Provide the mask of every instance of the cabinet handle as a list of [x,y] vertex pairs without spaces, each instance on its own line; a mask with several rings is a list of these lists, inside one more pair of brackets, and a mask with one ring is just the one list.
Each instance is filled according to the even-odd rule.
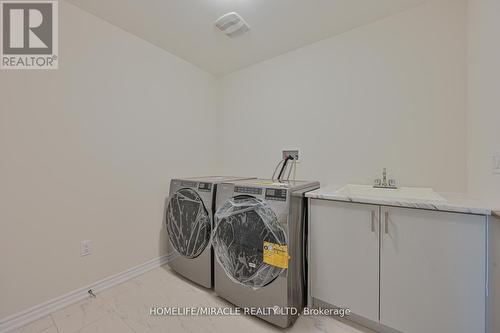
[[388,225],[389,213],[387,210],[385,213],[385,234],[389,234]]
[[375,211],[371,211],[371,231],[374,232],[375,232]]

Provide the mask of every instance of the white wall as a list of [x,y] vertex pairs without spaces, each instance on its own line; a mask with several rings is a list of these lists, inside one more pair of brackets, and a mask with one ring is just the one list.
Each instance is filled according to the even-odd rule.
[[500,210],[500,174],[492,174],[492,159],[495,154],[500,155],[500,95],[499,91],[500,83],[500,45],[499,41],[500,23],[500,0],[469,0],[468,39],[468,63],[469,73],[467,122],[468,126],[468,176],[469,190],[472,195],[479,198]]
[[[207,174],[214,171],[214,135],[206,129],[213,126],[215,78],[197,68],[61,0],[60,5],[60,69],[53,71],[0,71],[0,318],[6,316],[161,255],[166,247],[165,232],[161,230],[164,199],[168,195],[169,179],[175,176]],[[79,254],[80,240],[91,239],[93,255],[81,258]]]
[[270,177],[274,166],[271,162],[278,161],[282,148],[300,148],[303,160],[298,170],[298,178],[320,179],[321,183],[338,185],[350,182],[370,183],[379,176],[383,167],[403,185],[430,186],[442,191],[466,191],[465,115],[466,95],[466,2],[461,0],[436,1],[297,50],[233,73],[221,79],[219,94],[220,102],[218,120],[220,127],[218,140],[219,168],[223,173],[254,174],[263,177]]

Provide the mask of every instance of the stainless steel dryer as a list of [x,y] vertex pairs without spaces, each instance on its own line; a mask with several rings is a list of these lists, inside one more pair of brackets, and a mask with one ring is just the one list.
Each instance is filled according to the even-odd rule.
[[214,217],[215,225],[212,237],[212,243],[216,260],[214,264],[214,288],[217,295],[242,308],[246,308],[264,320],[281,327],[289,327],[295,320],[305,304],[304,238],[306,213],[304,193],[319,188],[319,181],[278,181],[255,179],[219,184],[216,206],[217,210]]
[[215,209],[215,203],[217,184],[223,182],[229,182],[248,178],[240,177],[213,176],[194,178],[172,179],[170,185],[169,198],[166,213],[166,227],[169,240],[166,254],[174,258],[169,263],[169,267],[190,280],[208,288],[213,287],[213,253],[210,243],[212,229],[213,213]]

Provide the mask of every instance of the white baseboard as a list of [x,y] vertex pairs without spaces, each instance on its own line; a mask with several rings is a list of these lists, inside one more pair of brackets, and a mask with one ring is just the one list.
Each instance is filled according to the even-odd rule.
[[13,315],[0,319],[0,333],[5,333],[25,325],[36,320],[46,316],[53,312],[84,299],[89,297],[88,290],[91,289],[97,293],[119,284],[131,279],[146,272],[161,266],[168,262],[168,255],[160,256],[144,263],[103,279],[50,300],[37,305]]

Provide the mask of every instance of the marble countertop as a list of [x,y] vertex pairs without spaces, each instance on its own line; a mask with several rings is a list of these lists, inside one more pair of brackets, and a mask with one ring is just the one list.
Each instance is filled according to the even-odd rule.
[[492,208],[478,201],[461,194],[451,193],[437,193],[445,199],[444,201],[421,200],[402,198],[373,197],[365,196],[358,196],[339,192],[341,187],[336,187],[331,186],[323,188],[306,193],[306,197],[320,199],[339,201],[371,204],[423,209],[473,214],[484,215],[492,215]]

